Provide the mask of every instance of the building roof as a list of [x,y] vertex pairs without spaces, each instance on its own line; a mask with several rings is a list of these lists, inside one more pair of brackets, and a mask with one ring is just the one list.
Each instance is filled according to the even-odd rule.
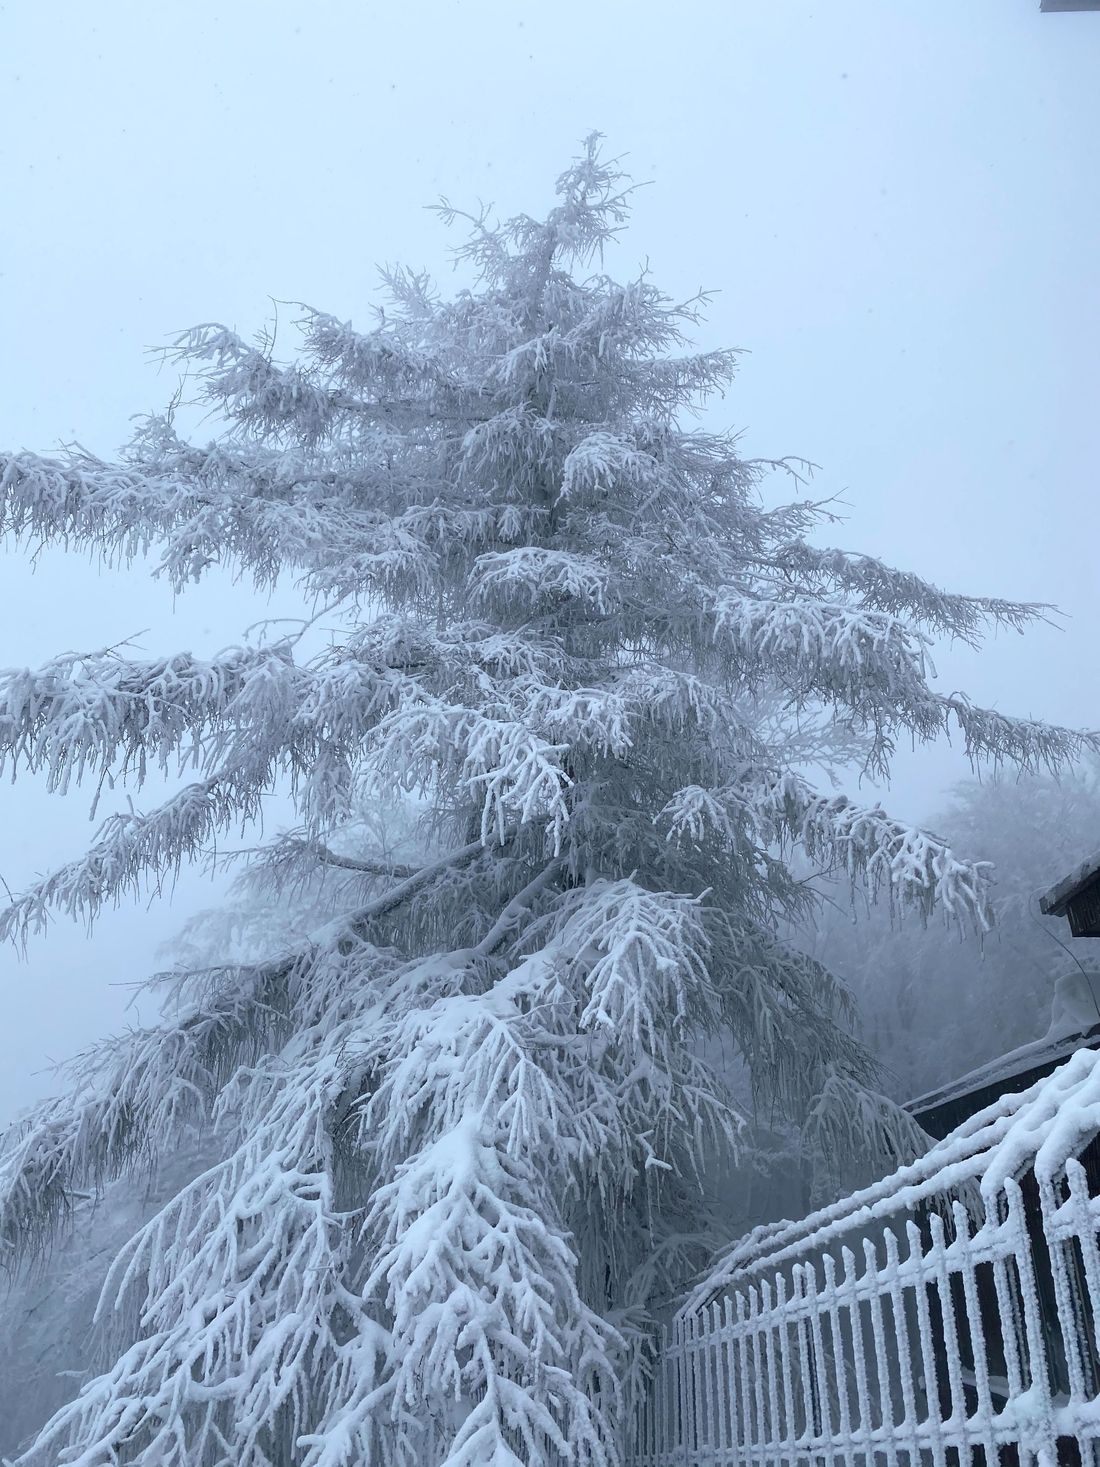
[[1050,1034],[1009,1052],[942,1086],[908,1101],[905,1107],[925,1130],[937,1137],[945,1136],[965,1117],[991,1104],[1001,1095],[1020,1091],[1052,1071],[1080,1048],[1100,1049],[1100,1022],[1090,1026]]
[[[1100,880],[1100,850],[1079,865],[1068,875],[1042,895],[1039,900],[1040,909],[1045,915],[1058,916],[1066,915],[1069,903],[1087,887]],[[1096,8],[1100,10],[1100,0],[1096,0]]]

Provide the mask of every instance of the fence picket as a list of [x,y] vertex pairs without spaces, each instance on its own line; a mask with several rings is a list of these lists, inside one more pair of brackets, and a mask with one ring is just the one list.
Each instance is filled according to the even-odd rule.
[[887,1467],[897,1467],[898,1453],[899,1423],[895,1417],[894,1401],[887,1347],[883,1302],[882,1277],[879,1270],[877,1251],[871,1239],[863,1238],[865,1276],[869,1281],[868,1298],[875,1352],[876,1378],[878,1387],[879,1423],[884,1437]]
[[785,1276],[781,1271],[776,1278],[776,1306],[780,1375],[782,1387],[781,1406],[783,1437],[789,1448],[787,1457],[791,1467],[795,1467],[796,1458],[793,1454],[793,1442],[797,1439],[787,1305],[787,1285]]
[[1055,1440],[1048,1365],[1043,1335],[1037,1278],[1026,1223],[1026,1215],[1020,1184],[1009,1177],[1005,1184],[1007,1204],[1007,1230],[1011,1241],[1020,1284],[1021,1303],[1029,1366],[1031,1409],[1021,1426],[1020,1448],[1022,1458],[1035,1460],[1039,1467],[1053,1467],[1056,1461]]
[[846,1245],[841,1253],[843,1295],[846,1303],[853,1344],[853,1362],[858,1418],[856,1435],[862,1446],[864,1463],[870,1467],[873,1460],[872,1433],[872,1416],[861,1312],[861,1301],[857,1287],[855,1255]]
[[986,1344],[977,1280],[975,1257],[971,1238],[969,1214],[961,1202],[955,1200],[952,1205],[966,1317],[973,1361],[975,1397],[977,1403],[975,1417],[987,1467],[996,1467],[997,1451],[993,1421],[994,1413]]
[[969,1441],[967,1424],[968,1416],[961,1374],[960,1341],[956,1317],[942,1216],[936,1211],[929,1220],[931,1243],[928,1255],[932,1262],[938,1293],[944,1344],[947,1357],[947,1380],[951,1410],[949,1416],[960,1439],[959,1444],[961,1450],[969,1450]]

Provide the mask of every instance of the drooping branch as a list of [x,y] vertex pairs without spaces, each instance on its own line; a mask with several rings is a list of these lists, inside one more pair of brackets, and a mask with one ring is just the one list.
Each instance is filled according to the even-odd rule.
[[54,908],[91,926],[105,907],[116,902],[127,892],[137,894],[146,880],[158,883],[204,852],[212,840],[238,822],[245,824],[257,818],[261,793],[269,781],[269,768],[264,763],[258,768],[226,768],[212,778],[186,787],[150,814],[118,813],[104,822],[97,839],[84,856],[37,882],[0,912],[0,939],[24,944],[31,933],[44,930]]
[[720,849],[735,849],[744,842],[762,859],[769,847],[795,843],[820,870],[844,872],[853,884],[861,883],[873,898],[884,891],[892,905],[914,909],[924,918],[939,908],[949,920],[985,931],[990,923],[988,863],[963,861],[942,838],[892,817],[880,806],[861,806],[844,795],[822,796],[796,772],[752,769],[737,782],[712,790],[690,785],[676,792],[659,817],[671,839],[697,845],[713,839]]
[[999,598],[964,595],[947,592],[911,573],[900,571],[874,557],[832,549],[818,549],[799,539],[775,546],[763,564],[774,567],[795,585],[818,584],[834,588],[838,593],[858,595],[865,606],[897,615],[905,615],[939,635],[965,640],[971,645],[979,644],[984,624],[1020,631],[1054,610],[1046,603],[1011,601]]

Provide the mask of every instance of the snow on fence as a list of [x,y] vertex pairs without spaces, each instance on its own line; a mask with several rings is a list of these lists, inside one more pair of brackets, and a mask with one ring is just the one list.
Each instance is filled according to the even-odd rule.
[[638,1417],[631,1467],[834,1467],[953,1467],[1096,1462],[1100,1425],[1100,1247],[1100,1146],[1100,1054],[1081,1050],[1058,1071],[1022,1094],[1005,1097],[895,1175],[803,1220],[757,1230],[739,1243],[686,1303],[664,1334],[649,1392]]

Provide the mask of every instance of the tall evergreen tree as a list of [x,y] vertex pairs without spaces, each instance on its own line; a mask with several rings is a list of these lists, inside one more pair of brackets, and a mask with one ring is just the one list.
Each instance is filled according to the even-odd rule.
[[[9,1139],[0,1169],[0,1241],[18,1259],[65,1216],[75,1193],[161,1157],[185,1128],[215,1124],[223,1158],[172,1199],[123,1250],[104,1289],[104,1369],[46,1426],[29,1456],[81,1463],[498,1467],[566,1462],[618,1463],[649,1322],[706,1248],[707,1168],[741,1125],[718,1074],[699,1058],[701,1036],[729,1036],[762,1100],[811,1123],[821,1147],[906,1141],[900,1115],[870,1096],[871,1064],[836,1018],[843,994],[825,969],[780,941],[776,929],[813,900],[788,863],[792,848],[899,904],[983,923],[985,878],[937,839],[811,784],[799,722],[824,713],[882,774],[899,731],[926,740],[957,726],[972,757],[1052,766],[1082,748],[1078,735],[984,711],[929,684],[928,637],[977,637],[984,622],[1022,627],[1035,607],[947,594],[872,559],[814,546],[809,534],[829,516],[806,498],[765,510],[758,484],[774,464],[745,460],[731,434],[681,426],[683,415],[731,381],[733,353],[679,354],[704,301],[670,302],[643,273],[624,285],[590,270],[627,220],[629,188],[593,138],[561,179],[547,219],[474,217],[461,255],[478,284],[443,300],[421,274],[387,273],[390,302],[370,332],[307,310],[300,358],[286,367],[218,325],[195,328],[178,343],[229,428],[206,448],[181,440],[168,417],[146,422],[118,465],[85,456],[0,458],[0,515],[11,535],[95,546],[116,562],[157,545],[174,584],[230,563],[265,585],[292,571],[344,629],[320,655],[304,656],[302,635],[218,655],[136,662],[114,651],[61,659],[0,682],[0,743],[11,766],[47,773],[51,787],[192,762],[199,775],[158,810],[110,818],[88,854],[13,901],[0,926],[18,940],[56,909],[85,919],[254,816],[263,793],[287,781],[302,823],[258,858],[273,881],[330,865],[351,883],[347,908],[305,942],[272,958],[173,975],[162,1024],[96,1049],[76,1067],[71,1098],[33,1111]],[[344,839],[373,790],[397,784],[426,799],[425,860],[398,862]]]

